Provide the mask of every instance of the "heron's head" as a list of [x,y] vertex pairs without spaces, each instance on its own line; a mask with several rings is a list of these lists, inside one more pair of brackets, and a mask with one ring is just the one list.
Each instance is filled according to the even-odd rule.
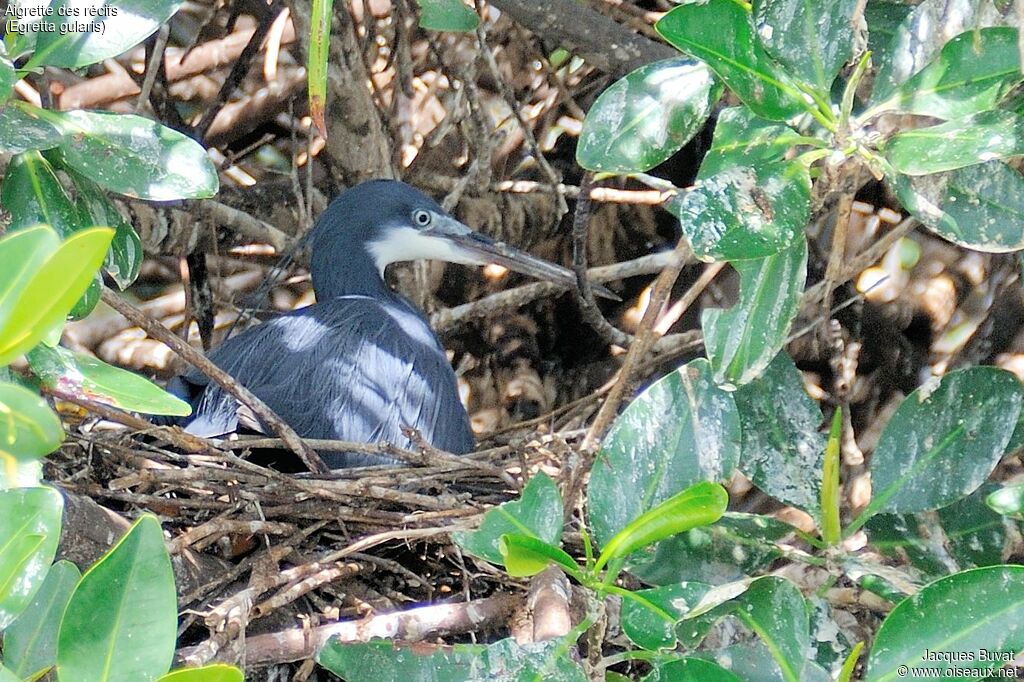
[[[531,255],[473,230],[454,218],[432,199],[407,184],[392,180],[372,180],[355,186],[338,196],[320,218],[311,235],[313,278],[316,286],[318,262],[331,263],[331,267],[339,267],[339,259],[369,258],[380,276],[391,263],[423,259],[430,259],[463,264],[480,265],[495,263],[529,276],[574,286],[576,279],[572,271]],[[343,248],[347,253],[336,253]]]

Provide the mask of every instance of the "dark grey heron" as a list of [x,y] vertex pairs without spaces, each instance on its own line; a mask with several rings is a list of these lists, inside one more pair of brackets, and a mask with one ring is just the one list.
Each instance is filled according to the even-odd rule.
[[[311,277],[317,303],[283,315],[234,336],[212,351],[209,358],[264,401],[303,437],[412,446],[401,427],[413,427],[433,447],[460,454],[473,450],[474,439],[453,372],[444,350],[420,309],[388,287],[382,277],[388,264],[421,258],[476,265],[496,263],[528,275],[574,286],[574,273],[478,233],[448,215],[437,203],[409,185],[391,179],[361,183],[338,196],[319,219],[309,235]],[[237,430],[240,409],[235,399],[195,370],[173,380],[171,390],[193,404],[193,414],[185,422],[187,431],[214,438]],[[322,452],[322,459],[333,468],[385,463],[385,458],[342,452]]]

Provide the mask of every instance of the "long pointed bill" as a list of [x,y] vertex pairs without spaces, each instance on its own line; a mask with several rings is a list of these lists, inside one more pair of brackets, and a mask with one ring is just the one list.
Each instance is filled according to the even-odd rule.
[[[556,283],[575,289],[577,282],[575,273],[571,270],[537,257],[504,243],[472,230],[456,220],[447,218],[428,231],[428,235],[445,239],[464,263],[480,265],[497,264],[519,273],[539,279]],[[618,301],[622,299],[603,286],[593,282],[592,286],[595,296]]]

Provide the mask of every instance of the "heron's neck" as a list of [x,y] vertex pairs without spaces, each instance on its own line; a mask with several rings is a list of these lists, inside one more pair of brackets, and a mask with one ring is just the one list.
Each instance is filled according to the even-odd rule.
[[395,295],[386,285],[371,254],[364,244],[339,245],[335,248],[313,250],[310,266],[313,287],[318,301],[325,301],[342,296],[361,295],[372,297],[391,297]]

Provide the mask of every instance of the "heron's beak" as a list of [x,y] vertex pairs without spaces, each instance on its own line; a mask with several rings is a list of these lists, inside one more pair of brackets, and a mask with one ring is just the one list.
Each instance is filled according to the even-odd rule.
[[[577,284],[576,274],[571,270],[532,255],[473,230],[452,218],[446,216],[439,220],[435,220],[435,225],[426,233],[432,236],[442,238],[447,241],[460,257],[460,262],[479,265],[497,264],[519,273],[541,280],[553,282],[575,289]],[[596,296],[621,302],[621,298],[603,286],[593,283],[592,288]]]

